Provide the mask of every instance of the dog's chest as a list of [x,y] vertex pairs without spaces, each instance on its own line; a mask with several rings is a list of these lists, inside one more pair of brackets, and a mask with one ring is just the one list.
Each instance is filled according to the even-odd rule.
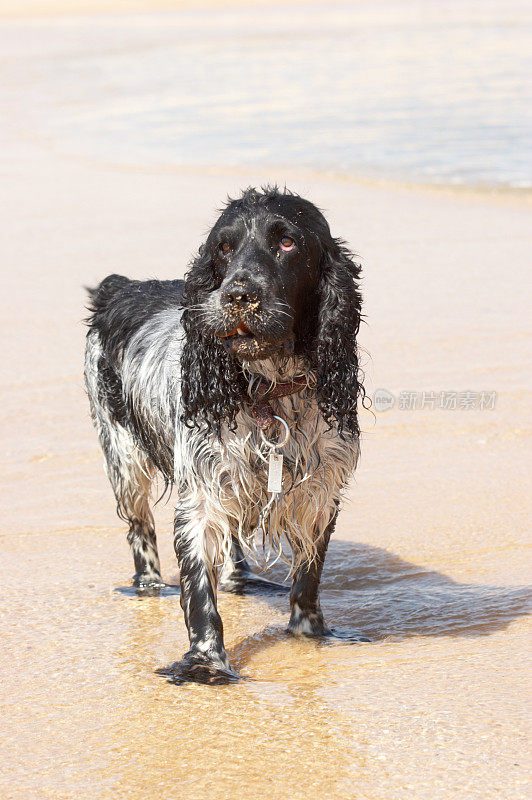
[[[283,447],[270,448],[263,438],[273,443],[285,438],[284,426],[270,426],[262,436],[254,415],[247,409],[239,414],[237,430],[228,437],[222,453],[224,493],[230,513],[237,513],[240,518],[246,517],[247,524],[253,527],[259,523],[262,511],[269,504],[275,506],[275,515],[281,523],[283,518],[301,518],[303,512],[318,517],[325,507],[333,505],[356,463],[357,446],[340,440],[336,432],[328,428],[312,399],[293,395],[276,401],[274,412],[286,422],[290,432],[289,439]],[[268,478],[270,473],[269,456],[272,452],[283,458],[281,491],[272,496],[268,489]]]

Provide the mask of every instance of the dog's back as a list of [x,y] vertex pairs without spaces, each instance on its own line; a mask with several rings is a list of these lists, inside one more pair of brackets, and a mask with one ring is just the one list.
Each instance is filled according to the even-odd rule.
[[184,284],[183,280],[174,280],[162,281],[158,280],[138,281],[116,274],[107,276],[95,289],[88,289],[90,300],[89,309],[91,314],[87,321],[89,325],[89,332],[96,331],[107,359],[111,361],[122,353],[135,334],[151,317],[160,312],[180,305]]
[[[169,346],[179,349],[181,304],[184,281],[135,281],[119,275],[110,275],[89,293],[90,299],[85,367],[85,379],[90,401],[92,414],[108,464],[118,476],[131,470],[130,459],[126,457],[126,449],[136,451],[136,461],[147,459],[162,472],[166,480],[171,480],[173,456],[173,415],[178,398],[178,374],[170,366],[174,360],[168,353]],[[146,421],[139,408],[149,397],[151,413]],[[120,481],[110,478],[116,493],[121,492]],[[120,431],[120,446],[116,447],[116,430]],[[162,425],[163,407],[168,412]],[[161,429],[153,436],[156,427]],[[120,493],[119,504],[124,500]],[[139,413],[143,418],[139,423]]]

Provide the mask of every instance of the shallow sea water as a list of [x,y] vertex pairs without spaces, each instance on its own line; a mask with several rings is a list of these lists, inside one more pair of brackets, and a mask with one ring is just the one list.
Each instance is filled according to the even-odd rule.
[[281,4],[266,8],[215,8],[123,16],[70,17],[62,20],[11,23],[9,37],[3,37],[5,96],[4,111],[23,83],[27,102],[18,112],[26,134],[41,137],[61,151],[116,163],[166,167],[197,166],[268,166],[299,167],[398,180],[475,186],[527,188],[532,187],[532,88],[532,8],[526,0],[441,0],[381,0],[365,2],[299,5]]
[[[185,650],[187,643],[176,594],[138,598],[112,585],[113,576],[123,573],[118,530],[113,538],[101,530],[82,529],[52,536],[10,538],[6,547],[9,563],[15,565],[5,597],[10,616],[7,643],[15,639],[25,644],[11,652],[4,690],[3,715],[10,725],[3,735],[2,760],[10,775],[7,797],[130,797],[140,792],[147,798],[193,794],[208,798],[253,797],[460,797],[518,797],[522,765],[507,765],[510,774],[483,775],[493,758],[498,764],[515,745],[520,752],[525,744],[513,730],[513,744],[504,740],[507,731],[523,724],[519,706],[493,704],[493,680],[500,682],[497,694],[509,692],[515,680],[512,669],[500,673],[497,639],[503,646],[508,625],[526,612],[526,590],[461,583],[396,558],[384,549],[338,541],[333,544],[323,585],[323,602],[330,619],[340,627],[362,630],[374,639],[370,645],[329,646],[305,640],[297,641],[285,634],[287,599],[220,596],[230,659],[246,680],[230,687],[172,686],[152,672]],[[65,551],[69,562],[62,575],[42,571],[42,561],[62,565]],[[485,638],[483,671],[474,663],[480,636]],[[440,758],[445,766],[442,774],[419,761]],[[478,765],[470,776],[466,767],[472,757]],[[502,742],[497,720],[504,714]]]

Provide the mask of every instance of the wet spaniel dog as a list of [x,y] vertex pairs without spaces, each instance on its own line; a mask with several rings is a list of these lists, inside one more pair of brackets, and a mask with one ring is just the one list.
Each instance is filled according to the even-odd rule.
[[239,678],[228,662],[216,600],[217,586],[235,591],[267,589],[269,584],[252,573],[245,555],[275,551],[288,560],[292,579],[290,633],[318,637],[331,635],[320,609],[318,594],[321,571],[344,488],[356,465],[359,446],[357,404],[362,394],[356,339],[360,321],[359,268],[341,240],[333,238],[323,214],[310,202],[291,192],[250,189],[228,203],[183,280],[139,282],[113,274],[92,291],[86,355],[86,383],[93,417],[105,458],[106,470],[116,496],[119,515],[128,522],[137,587],[160,587],[162,582],[150,498],[150,484],[158,471],[173,490],[176,504],[174,534],[180,573],[181,601],[191,646],[184,658],[160,672],[178,684],[187,680],[219,684]]

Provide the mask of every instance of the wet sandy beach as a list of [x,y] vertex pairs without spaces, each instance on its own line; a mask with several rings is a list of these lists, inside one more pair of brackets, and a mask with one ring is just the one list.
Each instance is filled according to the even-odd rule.
[[[531,244],[529,198],[379,185],[286,170],[166,170],[71,156],[33,130],[7,126],[1,131],[2,259],[2,519],[0,525],[3,565],[0,788],[8,800],[102,798],[346,798],[376,800],[526,798],[529,677],[529,504],[525,486],[530,467],[529,277]],[[329,624],[369,635],[370,644],[330,646],[287,638],[288,597],[219,597],[230,659],[247,680],[230,687],[172,686],[153,673],[186,650],[186,635],[177,593],[168,590],[159,597],[139,597],[130,590],[132,567],[123,525],[117,519],[82,386],[84,287],[115,271],[137,278],[181,276],[224,199],[246,185],[274,180],[286,182],[325,209],[334,233],[347,239],[363,262],[366,323],[361,331],[368,391],[384,390],[395,398],[392,409],[363,416],[362,458],[339,522],[324,574],[322,602]],[[170,585],[178,580],[171,544],[171,503],[156,510],[163,572]],[[456,394],[457,408],[439,409],[441,393]]]

